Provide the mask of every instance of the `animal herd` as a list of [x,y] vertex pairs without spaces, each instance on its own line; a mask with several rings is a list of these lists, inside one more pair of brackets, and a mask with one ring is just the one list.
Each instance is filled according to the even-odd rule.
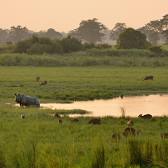
[[[16,102],[20,104],[20,106],[33,106],[40,107],[40,102],[38,98],[24,95],[20,94],[15,94],[16,98]],[[127,121],[127,126],[123,131],[122,135],[126,137],[131,136],[135,136],[140,134],[142,132],[139,130],[135,130],[137,129],[133,128],[134,124],[133,119],[132,121],[131,119]],[[101,119],[99,118],[91,118],[88,122],[88,124],[99,125],[101,124]],[[138,117],[142,119],[148,120],[152,119],[152,115],[151,114],[147,114],[143,115],[141,113]],[[41,78],[38,76],[36,78],[36,82],[38,82],[40,86],[45,85],[47,85],[48,82],[46,80],[42,81],[41,82]],[[58,123],[61,124],[63,123],[63,117],[62,117],[57,113],[55,113],[54,112],[53,117],[58,119]],[[122,136],[118,133],[113,133],[112,135],[112,139],[119,140],[121,137]],[[144,80],[154,80],[154,75],[144,76]],[[161,138],[164,139],[168,138],[168,133],[163,133],[162,135],[161,133]],[[77,118],[71,118],[71,121],[74,122],[79,122],[79,119]],[[21,119],[25,119],[26,116],[23,114],[21,114]],[[124,97],[123,93],[121,96],[120,94],[121,99],[125,98]]]

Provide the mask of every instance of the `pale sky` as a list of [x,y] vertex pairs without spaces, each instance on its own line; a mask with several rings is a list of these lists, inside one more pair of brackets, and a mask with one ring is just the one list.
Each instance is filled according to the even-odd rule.
[[96,18],[106,26],[111,30],[116,22],[125,22],[128,26],[136,28],[142,26],[151,20],[160,19],[163,15],[168,14],[168,0],[0,0],[0,28],[10,28],[13,24],[14,26],[18,25],[25,26],[32,30],[38,31],[39,30],[46,30],[49,28],[53,28],[59,31],[63,31],[67,32],[73,29],[78,27],[81,20]]

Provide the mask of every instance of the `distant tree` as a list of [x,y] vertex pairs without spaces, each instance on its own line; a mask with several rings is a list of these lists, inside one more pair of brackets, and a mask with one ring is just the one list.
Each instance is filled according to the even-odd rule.
[[112,30],[111,35],[111,39],[115,41],[117,41],[119,37],[119,36],[123,31],[124,33],[124,31],[126,28],[126,24],[124,23],[116,23],[113,29]]
[[62,38],[62,34],[58,32],[51,28],[46,31],[48,32],[42,32],[42,31],[37,33],[38,36],[40,37],[44,37],[52,39],[61,39]]
[[119,48],[128,49],[134,48],[141,49],[146,48],[148,43],[146,39],[146,38],[145,34],[144,34],[139,31],[135,30],[132,28],[127,28],[124,32],[119,35],[118,44]]
[[79,27],[76,29],[70,32],[70,34],[71,36],[88,43],[96,43],[101,41],[103,36],[104,36],[103,30],[107,29],[106,28],[102,23],[98,22],[96,18],[88,20],[85,20],[81,22]]
[[139,29],[138,30],[145,34],[147,37],[148,41],[150,41],[153,45],[157,45],[158,42],[160,38],[160,35],[162,28],[161,24],[159,20],[156,20],[152,21],[147,24],[143,27]]
[[8,31],[6,30],[0,29],[0,43],[6,43],[8,38]]
[[168,14],[164,16],[163,17],[160,21],[162,26],[162,34],[164,34],[166,38],[166,39],[168,43]]
[[32,35],[29,30],[25,27],[17,26],[18,27],[12,26],[10,31],[9,34],[8,41],[14,42],[14,43],[27,39],[31,37]]
[[68,37],[61,40],[61,44],[64,52],[66,53],[70,52],[79,51],[83,49],[83,46],[81,42],[75,38],[73,38],[70,36],[68,36]]

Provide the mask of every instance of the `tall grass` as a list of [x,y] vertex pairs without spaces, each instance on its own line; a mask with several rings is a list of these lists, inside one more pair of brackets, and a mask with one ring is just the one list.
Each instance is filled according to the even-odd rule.
[[101,65],[126,67],[130,66],[134,67],[136,66],[141,67],[148,66],[153,67],[168,66],[168,53],[164,56],[152,55],[151,51],[145,50],[101,50],[93,49],[88,51],[82,52],[78,52],[67,54],[50,55],[48,54],[38,55],[36,54],[32,55],[24,54],[20,54],[4,53],[0,54],[0,65],[5,66],[94,66]]
[[101,146],[97,148],[95,152],[94,157],[92,161],[91,168],[105,168],[105,151],[103,146]]

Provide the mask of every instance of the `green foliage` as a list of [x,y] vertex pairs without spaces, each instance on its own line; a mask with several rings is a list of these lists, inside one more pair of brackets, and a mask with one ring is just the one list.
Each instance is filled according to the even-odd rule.
[[23,41],[18,42],[16,45],[15,52],[21,53],[38,54],[42,54],[46,53],[50,54],[57,53],[65,53],[77,51],[82,50],[83,46],[82,46],[81,42],[76,39],[69,37],[65,38],[61,40],[51,40],[48,38],[41,37],[41,38],[34,36],[31,39]]
[[64,52],[67,53],[77,51],[79,51],[83,49],[83,44],[82,46],[81,42],[74,38],[71,38],[69,35],[68,37],[61,40],[61,45],[63,49]]
[[150,142],[146,141],[145,142],[137,140],[138,139],[131,139],[133,140],[129,140],[128,144],[129,160],[128,160],[130,165],[137,166],[139,166],[143,168],[151,168],[153,165],[153,153],[152,144]]
[[103,36],[104,36],[103,30],[107,29],[106,28],[102,23],[98,22],[96,18],[93,19],[85,20],[81,22],[79,27],[76,29],[70,32],[70,35],[85,42],[93,44],[92,43],[96,44],[94,43],[99,42],[101,41]]
[[[81,100],[106,99],[116,97],[122,94],[127,95],[140,95],[152,93],[152,94],[161,93],[167,93],[167,83],[168,79],[167,75],[168,71],[166,67],[149,68],[145,67],[133,67],[129,68],[127,67],[111,67],[107,66],[83,67],[41,67],[31,66],[29,67],[1,67],[0,70],[1,81],[0,88],[0,97],[5,98],[10,98],[14,96],[14,93],[23,93],[29,95],[34,95],[38,97],[43,100],[47,99],[59,102],[64,102],[77,100]],[[144,77],[148,74],[152,74],[156,80],[147,83],[143,81]],[[36,80],[36,76],[40,76],[42,80],[48,81],[48,84],[44,86],[40,86],[40,85]]]
[[128,49],[135,48],[139,49],[143,49],[147,48],[148,42],[147,42],[145,34],[143,34],[139,31],[137,31],[131,28],[126,29],[123,33],[122,32],[119,36],[118,43],[119,48]]

